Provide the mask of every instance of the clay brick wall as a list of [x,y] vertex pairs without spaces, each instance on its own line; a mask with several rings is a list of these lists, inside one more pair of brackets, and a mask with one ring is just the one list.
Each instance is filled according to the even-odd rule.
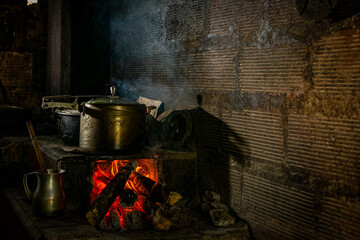
[[[112,77],[123,95],[138,95],[164,100],[166,108],[193,109],[197,136],[199,163],[199,177],[202,189],[210,189],[220,192],[224,200],[232,206],[240,216],[249,222],[257,239],[360,239],[360,203],[358,198],[360,191],[360,112],[360,17],[359,13],[339,21],[325,19],[315,23],[307,22],[300,17],[294,0],[205,0],[153,1],[135,1],[131,4],[114,5],[112,9]],[[197,94],[202,96],[202,106],[198,109]]]
[[24,107],[35,108],[40,108],[41,102],[41,97],[40,92],[43,88],[45,77],[45,52],[40,53],[20,52],[10,52],[6,51],[4,52],[0,52],[0,67],[1,65],[0,77],[1,83],[6,93],[6,100],[2,94],[2,103]]
[[46,30],[47,24],[47,5],[46,1],[40,0],[39,3],[26,6],[27,2],[22,0],[15,1],[4,1],[1,3],[0,18],[0,97],[0,104],[13,105],[21,107],[32,108],[35,115],[40,113],[41,97],[44,95],[46,63],[46,44],[47,34]]

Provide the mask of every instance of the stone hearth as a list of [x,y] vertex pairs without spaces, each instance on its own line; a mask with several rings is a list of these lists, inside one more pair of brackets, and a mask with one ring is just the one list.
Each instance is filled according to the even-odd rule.
[[[33,214],[30,201],[22,188],[5,189],[1,192],[10,202],[15,216],[33,239],[156,239],[250,239],[250,232],[248,226],[245,222],[240,220],[235,224],[228,227],[214,227],[207,217],[200,218],[199,223],[191,227],[167,231],[143,230],[137,231],[120,229],[100,230],[89,225],[84,214],[89,206],[89,197],[92,185],[91,180],[94,162],[98,160],[105,160],[110,161],[124,159],[132,159],[141,161],[141,159],[153,159],[157,165],[159,182],[165,183],[169,189],[180,193],[189,200],[197,194],[197,157],[196,152],[181,152],[158,149],[146,149],[139,154],[127,155],[97,155],[84,153],[75,147],[67,147],[56,137],[38,137],[41,150],[48,168],[60,167],[66,170],[63,181],[67,204],[65,213],[56,217],[40,217]],[[22,138],[11,138],[11,142],[23,142],[19,146],[27,146],[31,150],[31,142]],[[32,165],[36,166],[33,159],[26,159]],[[30,154],[30,158],[35,156]]]

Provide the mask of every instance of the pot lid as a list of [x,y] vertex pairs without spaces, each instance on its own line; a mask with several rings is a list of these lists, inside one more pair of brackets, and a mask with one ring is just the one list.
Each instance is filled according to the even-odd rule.
[[139,103],[135,101],[125,98],[121,98],[117,96],[110,96],[112,97],[104,98],[96,98],[89,101],[87,103],[98,106],[101,105],[139,105]]

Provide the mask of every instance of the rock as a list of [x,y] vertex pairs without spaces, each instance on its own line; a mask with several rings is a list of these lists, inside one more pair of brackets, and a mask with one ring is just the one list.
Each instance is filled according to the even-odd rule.
[[210,209],[212,209],[210,202],[203,202],[201,205],[201,209],[204,213],[208,213]]
[[170,205],[171,206],[175,205],[178,202],[182,199],[182,195],[176,192],[170,192],[168,199],[166,200],[166,204]]
[[110,211],[109,217],[104,217],[99,224],[99,229],[106,231],[111,230],[118,230],[122,229],[121,224],[121,222],[117,211],[113,209],[113,210]]
[[188,209],[178,209],[178,211],[174,211],[169,218],[170,219],[172,224],[171,226],[172,230],[179,229],[187,228],[191,227],[193,228],[197,225],[198,221],[195,214],[190,210]]
[[116,230],[121,229],[122,229],[121,224],[121,222],[117,211],[115,210],[111,210],[110,213],[110,220],[111,228]]
[[110,230],[111,228],[111,227],[108,223],[105,217],[104,217],[99,224],[98,228],[99,226],[99,230],[100,229],[104,231]]
[[212,191],[205,191],[205,196],[208,201],[219,201],[219,203],[221,198],[220,194],[216,193]]
[[229,212],[222,209],[211,209],[209,212],[211,220],[215,226],[220,226],[224,227],[235,223],[235,218],[228,213]]
[[151,216],[153,216],[154,215],[156,210],[159,209],[159,205],[158,207],[154,202],[147,200],[146,200],[143,205],[143,210]]
[[216,200],[210,203],[210,205],[215,209],[221,209],[225,211],[228,211],[228,207],[224,204],[219,201]]
[[163,213],[159,208],[155,213],[153,217],[152,218],[152,224],[154,229],[158,231],[168,231],[172,225],[170,220],[165,217]]
[[130,212],[129,212],[124,216],[125,226],[127,229],[132,230],[142,230],[145,228],[145,224],[143,214],[141,211],[132,211]]

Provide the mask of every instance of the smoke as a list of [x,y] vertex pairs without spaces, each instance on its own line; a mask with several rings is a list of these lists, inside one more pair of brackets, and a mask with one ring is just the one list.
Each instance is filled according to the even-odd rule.
[[112,78],[112,84],[116,85],[117,91],[117,95],[121,96],[121,97],[130,99],[135,100],[140,96],[163,101],[165,104],[166,109],[172,109],[189,108],[197,106],[196,99],[196,93],[191,91],[186,88],[174,88],[155,83],[151,79],[147,78],[141,78],[131,81],[122,81],[116,78]]
[[[111,22],[111,50],[112,66],[117,74],[111,81],[117,88],[117,94],[123,97],[134,99],[140,96],[164,101],[166,106],[184,107],[184,104],[192,103],[189,98],[196,102],[196,98],[189,94],[187,90],[186,77],[181,69],[179,71],[179,65],[186,65],[186,60],[179,64],[179,53],[176,51],[174,41],[169,41],[166,37],[167,26],[166,24],[168,7],[172,4],[180,4],[184,1],[164,0],[133,0],[131,1],[121,1],[116,3],[112,3]],[[129,66],[129,61],[134,63]]]
[[112,4],[111,25],[111,40],[113,53],[113,57],[118,57],[122,58],[131,57],[143,57],[158,53],[169,53],[169,49],[165,42],[164,20],[165,19],[169,1],[159,0],[134,0],[130,1],[120,1],[122,2]]

